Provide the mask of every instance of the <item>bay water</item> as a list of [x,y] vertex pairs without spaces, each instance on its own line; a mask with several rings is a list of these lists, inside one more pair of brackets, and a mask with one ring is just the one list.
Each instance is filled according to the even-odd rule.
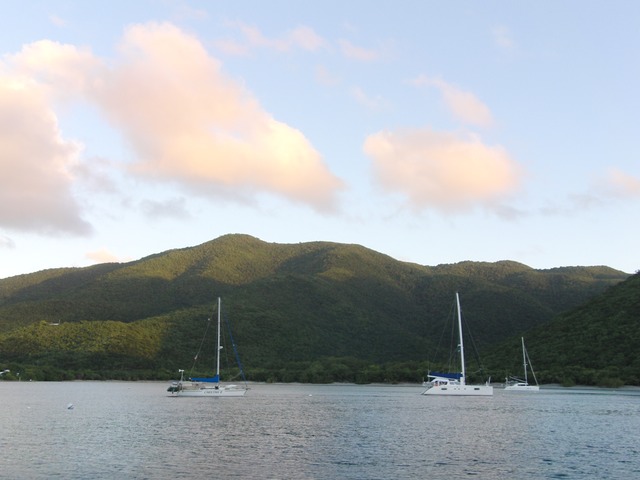
[[0,382],[0,479],[172,479],[203,478],[273,479],[406,479],[471,477],[481,479],[640,479],[640,389],[543,388],[538,394],[509,392],[496,388],[493,397],[443,397],[421,396],[422,386],[361,385],[309,385],[251,384],[245,398],[203,398],[169,397],[164,382]]

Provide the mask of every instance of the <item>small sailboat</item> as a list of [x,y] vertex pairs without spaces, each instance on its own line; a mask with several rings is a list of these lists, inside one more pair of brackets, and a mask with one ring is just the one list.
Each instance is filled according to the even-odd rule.
[[[523,337],[521,337],[522,345],[523,358],[524,376],[524,380],[516,377],[507,378],[505,384],[505,391],[535,392],[539,392],[539,386],[526,350]],[[536,385],[531,385],[528,383],[527,366],[530,366]]]
[[167,391],[172,394],[169,396],[184,397],[239,397],[245,395],[247,388],[236,385],[224,385],[220,384],[220,352],[222,348],[220,340],[221,338],[221,324],[220,320],[221,316],[221,299],[218,297],[217,310],[217,340],[216,363],[216,372],[214,377],[210,378],[195,378],[184,381],[184,370],[180,369],[180,380],[172,382]]
[[459,296],[456,291],[456,302],[458,323],[459,343],[459,347],[461,367],[461,372],[457,373],[443,373],[433,372],[428,375],[428,381],[423,384],[428,388],[421,395],[463,396],[493,396],[493,388],[488,381],[483,385],[467,385],[465,377],[465,363],[461,312]]

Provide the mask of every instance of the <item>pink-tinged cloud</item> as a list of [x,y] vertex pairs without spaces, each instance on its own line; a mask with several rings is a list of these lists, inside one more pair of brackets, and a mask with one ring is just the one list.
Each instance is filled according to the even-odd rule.
[[[144,178],[173,183],[199,194],[226,195],[235,199],[250,200],[257,194],[267,192],[306,204],[319,211],[331,211],[344,184],[328,170],[321,157],[301,132],[272,118],[241,85],[223,74],[219,63],[209,55],[198,40],[169,24],[150,24],[129,27],[120,47],[120,57],[108,64],[88,50],[45,40],[26,45],[19,53],[5,57],[6,63],[0,63],[0,117],[2,121],[0,133],[1,190],[0,225],[46,231],[59,230],[86,233],[90,228],[82,219],[72,193],[73,180],[87,181],[86,168],[75,161],[79,151],[79,146],[61,138],[53,108],[60,101],[85,101],[96,105],[130,144],[135,155],[130,164],[130,171]],[[302,28],[292,36],[309,48],[314,45],[313,35]],[[37,187],[30,197],[28,183]]]
[[640,198],[640,179],[624,172],[618,169],[610,169],[607,179],[607,189],[612,195],[623,197],[636,197]]
[[98,81],[105,68],[103,62],[95,57],[88,48],[78,48],[72,45],[62,44],[48,40],[41,40],[24,46],[20,52],[6,57],[14,75],[18,75],[26,81],[37,84],[42,91],[52,100],[74,98],[85,93],[93,87],[92,83]]
[[379,52],[375,50],[362,47],[355,45],[350,42],[346,40],[340,40],[339,43],[340,48],[344,56],[347,58],[364,62],[372,62],[378,60],[381,56]]
[[49,18],[50,22],[57,27],[62,28],[67,26],[67,22],[62,18],[57,15],[53,14],[49,16]]
[[72,142],[65,141],[61,136],[56,117],[48,105],[48,99],[44,89],[34,82],[17,76],[4,75],[0,64],[0,225],[8,229],[49,233],[87,234],[91,229],[90,225],[82,219],[80,207],[72,195],[72,179],[70,171],[77,158],[80,147]]
[[454,117],[467,124],[483,127],[489,127],[493,125],[494,121],[493,117],[489,108],[472,93],[467,91],[462,90],[450,84],[439,78],[433,78],[422,75],[410,82],[417,86],[427,86],[437,88],[440,92],[447,107]]
[[326,46],[325,40],[317,34],[312,28],[305,26],[298,26],[287,34],[287,37],[291,43],[307,51],[315,51]]
[[86,253],[85,257],[95,263],[118,263],[123,261],[118,257],[114,254],[105,249],[101,249],[96,251]]
[[328,211],[335,207],[337,193],[343,188],[342,182],[328,170],[319,154],[299,131],[273,119],[244,88],[223,74],[219,62],[210,56],[197,39],[168,24],[136,25],[128,29],[120,48],[120,58],[93,93],[115,127],[122,130],[139,158],[131,170],[143,177],[178,183],[199,192],[245,194],[267,191],[307,204],[320,211]]
[[426,128],[394,132],[380,132],[369,136],[364,143],[364,152],[372,158],[374,175],[381,186],[388,191],[404,195],[413,207],[419,209],[433,209],[449,212],[462,211],[481,206],[500,212],[500,202],[517,190],[521,177],[519,164],[513,161],[502,147],[484,145],[478,137],[472,135],[462,136],[450,133],[438,132]]

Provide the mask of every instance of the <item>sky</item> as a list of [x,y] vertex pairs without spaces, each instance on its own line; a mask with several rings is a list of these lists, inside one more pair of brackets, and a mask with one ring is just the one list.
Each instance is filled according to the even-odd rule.
[[167,250],[198,245],[226,234],[240,233],[281,244],[322,241],[361,245],[400,260],[430,266],[460,262],[513,260],[537,269],[604,265],[632,274],[640,269],[640,120],[640,2],[632,1],[399,1],[211,1],[151,0],[92,2],[67,0],[1,1],[0,6],[0,278],[60,267],[82,267],[107,262],[127,262]]

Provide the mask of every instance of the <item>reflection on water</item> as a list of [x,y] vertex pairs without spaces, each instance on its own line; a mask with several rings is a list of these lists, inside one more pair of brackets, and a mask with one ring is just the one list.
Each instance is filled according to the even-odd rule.
[[612,391],[594,390],[544,390],[537,394],[511,394],[497,389],[493,397],[424,397],[419,386],[342,386],[254,385],[244,398],[167,398],[164,383],[96,382],[35,383],[0,382],[0,455],[2,459],[0,478],[131,478],[166,479],[205,477],[292,479],[400,479],[473,476],[484,479],[523,478],[634,478],[640,475],[637,435],[640,425],[640,396],[637,390]]

